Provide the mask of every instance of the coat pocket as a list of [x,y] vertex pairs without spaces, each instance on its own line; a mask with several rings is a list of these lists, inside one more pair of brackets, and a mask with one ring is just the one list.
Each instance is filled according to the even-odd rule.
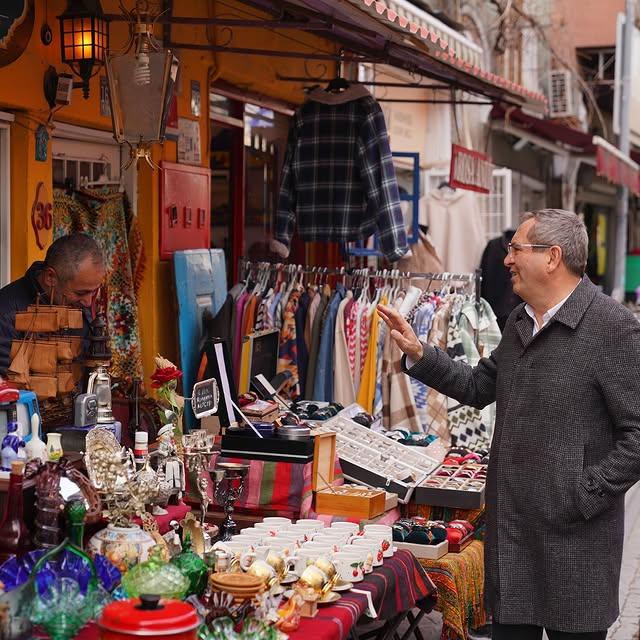
[[569,525],[583,519],[577,505],[577,490],[583,472],[584,450],[582,442],[575,442],[568,434],[571,430],[564,431],[561,423],[543,420],[537,420],[533,417],[529,420],[519,419],[514,422],[508,442],[509,452],[506,458],[510,461],[504,474],[516,511],[528,518],[554,525]]

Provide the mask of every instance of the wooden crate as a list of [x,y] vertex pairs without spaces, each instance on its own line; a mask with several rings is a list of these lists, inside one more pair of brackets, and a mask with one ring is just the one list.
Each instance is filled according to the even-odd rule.
[[347,486],[331,487],[334,477],[336,442],[336,433],[324,433],[315,436],[312,485],[315,495],[315,511],[319,514],[325,514],[339,516],[346,516],[364,519],[370,519],[378,516],[385,512],[386,493],[384,490]]

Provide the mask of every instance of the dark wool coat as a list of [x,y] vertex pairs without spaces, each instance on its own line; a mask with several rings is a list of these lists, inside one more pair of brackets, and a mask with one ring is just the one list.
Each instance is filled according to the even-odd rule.
[[497,410],[486,488],[485,598],[495,618],[503,624],[530,624],[568,632],[591,632],[608,628],[618,616],[618,588],[624,533],[624,494],[640,477],[640,325],[631,312],[605,295],[585,277],[544,330],[532,337],[533,322],[521,304],[510,315],[500,344],[489,358],[482,359],[476,368],[451,360],[445,353],[426,345],[423,358],[409,369],[407,373],[463,403],[480,408],[496,400]]

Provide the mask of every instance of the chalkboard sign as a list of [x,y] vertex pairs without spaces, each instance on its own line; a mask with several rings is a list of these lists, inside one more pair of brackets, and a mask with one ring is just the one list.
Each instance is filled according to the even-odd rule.
[[217,381],[213,378],[196,383],[193,388],[191,401],[192,409],[197,420],[214,414],[218,411],[219,393]]

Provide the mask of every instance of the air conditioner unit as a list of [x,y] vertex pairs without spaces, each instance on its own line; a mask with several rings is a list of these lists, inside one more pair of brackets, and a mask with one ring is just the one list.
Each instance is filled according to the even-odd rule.
[[550,118],[563,117],[575,115],[572,76],[570,70],[551,70],[549,73],[549,100]]

